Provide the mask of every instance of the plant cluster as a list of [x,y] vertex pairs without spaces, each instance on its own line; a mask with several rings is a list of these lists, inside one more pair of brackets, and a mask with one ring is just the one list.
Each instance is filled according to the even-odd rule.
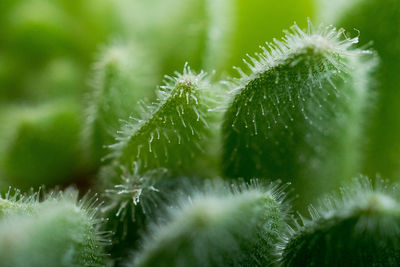
[[[245,27],[260,17],[270,1],[259,1],[258,5],[242,0],[99,1],[95,4],[59,0],[52,3],[31,0],[19,4],[6,0],[0,7],[8,16],[0,18],[5,26],[0,32],[11,33],[9,41],[3,43],[5,63],[0,63],[0,85],[15,88],[15,92],[0,90],[0,103],[21,102],[0,106],[0,266],[200,266],[397,266],[400,262],[400,184],[395,182],[400,173],[400,96],[398,71],[400,67],[400,3],[396,0],[321,0],[315,5],[317,26],[309,18],[304,28],[295,24],[282,37],[267,43],[253,56],[247,55],[243,68],[235,67],[238,78],[227,67],[236,63],[244,49],[259,41],[260,32]],[[119,34],[99,50],[91,71],[87,68],[92,60],[88,54],[98,42],[105,42],[108,30]],[[91,72],[90,89],[80,104],[85,87],[82,77]],[[296,16],[303,17],[311,3],[303,0]],[[82,26],[76,35],[65,27],[72,21]],[[43,15],[28,11],[40,2]],[[269,33],[275,33],[268,21],[261,25]],[[102,25],[102,18],[113,23],[113,27]],[[94,31],[91,39],[84,33],[88,28]],[[41,35],[30,37],[31,29],[37,30]],[[25,21],[14,20],[22,11]],[[60,57],[62,49],[69,52],[67,57]],[[31,104],[21,104],[23,99],[31,99]],[[156,87],[165,72],[164,83]],[[28,84],[44,88],[35,91]]]

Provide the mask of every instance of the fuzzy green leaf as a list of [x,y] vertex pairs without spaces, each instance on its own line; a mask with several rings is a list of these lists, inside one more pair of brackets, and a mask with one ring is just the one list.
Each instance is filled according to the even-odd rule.
[[391,186],[380,180],[374,188],[368,178],[363,177],[358,179],[350,186],[341,189],[341,195],[333,195],[322,200],[319,208],[310,207],[310,213],[312,220],[303,219],[303,226],[298,226],[289,240],[283,252],[282,266],[396,266],[400,260],[400,220],[399,189],[398,185]]
[[0,200],[19,206],[25,205],[31,208],[21,212],[17,209],[13,212],[9,211],[7,215],[2,217],[0,221],[0,257],[1,265],[6,267],[29,266],[105,266],[105,256],[104,251],[105,241],[104,237],[97,229],[100,222],[95,216],[98,208],[95,200],[85,199],[77,201],[78,192],[74,190],[68,190],[64,193],[56,193],[46,196],[44,201],[39,204],[37,195],[26,200],[9,198]]
[[139,229],[145,229],[147,219],[154,214],[154,210],[159,206],[165,204],[169,199],[162,198],[168,190],[159,183],[171,181],[166,169],[162,169],[152,170],[140,175],[140,166],[135,163],[133,173],[126,171],[121,176],[120,182],[113,187],[105,190],[104,196],[106,200],[106,204],[102,211],[105,217],[110,218],[104,226],[106,231],[113,231],[113,242],[110,248],[113,255],[117,256],[121,255],[126,256],[131,249],[136,247],[136,242],[139,238]]
[[189,199],[183,198],[177,207],[169,209],[167,222],[159,226],[153,225],[150,238],[146,238],[142,250],[136,256],[130,266],[264,266],[269,266],[274,262],[276,254],[276,244],[281,241],[286,230],[285,213],[285,206],[282,202],[284,195],[281,189],[274,187],[266,187],[253,182],[251,185],[237,184],[232,187],[216,182],[205,187],[204,191],[197,191]]
[[106,189],[104,195],[107,204],[102,209],[103,216],[109,219],[104,225],[106,231],[113,231],[112,244],[108,249],[118,262],[130,255],[132,249],[137,249],[140,245],[140,234],[147,229],[147,225],[158,215],[160,209],[164,209],[163,207],[174,204],[177,198],[182,195],[188,195],[199,182],[193,179],[189,179],[185,177],[172,177],[166,169],[158,169],[152,170],[142,173],[139,164],[135,162],[133,172],[127,170],[121,175],[119,183],[110,188]]
[[[116,144],[110,146],[112,153],[108,156],[113,159],[112,166],[116,172],[120,172],[120,167],[130,170],[133,162],[140,162],[142,172],[163,167],[174,173],[192,172],[194,167],[194,159],[203,153],[203,143],[206,139],[209,131],[209,121],[211,117],[209,109],[211,105],[208,97],[210,86],[205,73],[195,74],[186,66],[182,74],[176,73],[176,77],[167,77],[170,81],[159,88],[157,102],[150,106],[143,106],[142,119],[132,118],[124,125]],[[112,179],[105,177],[116,175],[106,172],[104,179]]]
[[253,63],[247,63],[252,72],[248,75],[239,70],[243,76],[232,84],[233,101],[226,113],[223,127],[224,145],[222,164],[224,175],[231,177],[252,177],[281,179],[293,182],[296,190],[303,190],[304,198],[314,197],[325,190],[333,188],[341,179],[353,176],[358,170],[360,158],[359,149],[362,142],[360,135],[362,123],[369,91],[368,74],[375,62],[367,51],[351,48],[358,38],[348,39],[344,37],[343,30],[322,26],[315,30],[309,21],[309,30],[305,32],[295,25],[282,41],[275,40],[274,44],[268,44],[270,49],[263,48],[263,53],[257,55],[258,59],[250,58]]
[[32,212],[32,211],[39,202],[39,193],[34,193],[27,195],[22,195],[18,189],[13,194],[10,187],[7,193],[6,193],[4,198],[0,196],[0,219],[8,216],[12,214],[28,214]]

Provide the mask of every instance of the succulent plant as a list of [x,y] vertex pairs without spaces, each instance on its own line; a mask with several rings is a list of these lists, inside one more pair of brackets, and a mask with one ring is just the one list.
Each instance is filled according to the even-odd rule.
[[362,177],[354,180],[352,184],[342,188],[339,194],[329,196],[322,199],[319,207],[309,206],[311,220],[304,219],[291,236],[283,251],[282,266],[380,266],[396,266],[399,261],[399,226],[400,212],[398,202],[398,186],[392,186],[380,179],[374,187],[368,177]]
[[[302,266],[396,266],[400,264],[399,235],[399,211],[400,143],[398,139],[400,128],[399,92],[400,6],[398,0],[280,0],[146,0],[89,0],[23,1],[1,0],[0,5],[0,181],[0,266],[7,266]],[[308,210],[311,218],[303,215]]]

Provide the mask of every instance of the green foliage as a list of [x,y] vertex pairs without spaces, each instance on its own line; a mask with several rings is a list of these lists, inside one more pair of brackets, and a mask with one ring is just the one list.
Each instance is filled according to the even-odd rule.
[[[80,72],[68,74],[69,79],[77,81],[68,89],[53,87],[50,90],[57,91],[57,96],[81,96],[86,86],[85,81],[89,65],[92,60],[92,54],[95,50],[98,43],[106,41],[107,36],[116,26],[114,8],[110,0],[67,1],[63,0],[51,1],[32,0],[18,1],[6,1],[0,4],[1,19],[0,38],[0,101],[12,99],[30,99],[35,98],[41,100],[38,96],[42,89],[34,84],[39,76],[47,75],[49,66],[55,60],[66,60],[74,63]],[[47,92],[42,92],[42,96],[46,97]]]
[[355,1],[321,1],[321,21],[325,21],[345,28],[349,30],[356,29],[360,31],[360,35],[361,45],[366,45],[372,41],[373,49],[376,50],[381,59],[380,65],[376,74],[377,79],[376,90],[376,108],[373,115],[368,123],[369,129],[368,137],[369,143],[365,151],[366,157],[363,171],[373,176],[379,173],[388,178],[396,179],[400,173],[400,144],[399,140],[400,132],[400,91],[400,78],[398,74],[400,67],[400,28],[397,26],[400,25],[400,2],[395,0],[357,0]]
[[12,214],[17,214],[32,213],[32,211],[38,203],[40,201],[38,200],[39,194],[37,193],[33,193],[29,195],[22,195],[17,189],[13,194],[10,187],[7,193],[6,193],[4,198],[0,196],[0,219],[6,217],[10,216]]
[[[101,180],[100,190],[106,190],[107,205],[104,212],[110,219],[105,228],[114,231],[114,240],[112,250],[116,254],[124,254],[127,248],[134,246],[138,235],[137,229],[143,229],[146,224],[147,218],[157,206],[168,202],[167,193],[175,190],[177,180],[170,174],[192,174],[196,172],[196,161],[200,164],[209,132],[209,125],[212,121],[212,112],[208,110],[214,103],[208,101],[211,87],[205,73],[196,74],[191,71],[186,65],[182,74],[176,73],[176,77],[166,77],[169,81],[157,91],[157,102],[149,106],[142,105],[142,119],[137,119],[130,117],[122,127],[117,143],[111,146],[111,163],[103,167],[100,174]],[[164,169],[159,168],[168,168],[169,173]],[[132,175],[132,165],[134,166]]]
[[[7,193],[0,200],[0,266],[332,266],[396,266],[400,261],[399,240],[399,184],[390,185],[378,178],[376,187],[363,177],[322,200],[318,208],[309,207],[311,219],[293,220],[293,212],[301,212],[320,195],[364,171],[372,177],[379,171],[392,180],[400,174],[399,117],[399,36],[400,12],[398,0],[319,0],[315,15],[312,0],[53,0],[1,0],[0,9],[0,193]],[[235,67],[246,53],[254,53],[260,43],[271,41],[255,56],[243,61],[250,70],[244,71]],[[310,21],[305,31],[306,15],[351,31],[321,25],[316,30]],[[53,193],[47,194],[28,189],[44,184]],[[298,20],[280,41],[281,29],[291,25]],[[88,198],[86,191],[95,189],[99,197]],[[239,70],[240,78],[228,78],[234,69]],[[267,180],[282,180],[286,186],[280,186]],[[360,30],[353,39],[352,27]],[[289,208],[286,197],[292,201],[294,209]],[[13,194],[9,184],[19,188]],[[182,73],[174,72],[185,64]],[[157,89],[165,74],[165,83]],[[69,189],[75,183],[79,190]],[[287,184],[293,184],[286,195]]]
[[[100,162],[100,158],[104,156],[108,151],[103,147],[114,143],[115,133],[121,126],[121,121],[128,121],[129,117],[139,112],[135,110],[137,102],[154,95],[153,85],[157,75],[157,66],[151,62],[150,57],[145,55],[145,50],[134,44],[116,43],[105,48],[100,55],[100,58],[95,66],[95,71],[93,85],[93,92],[90,96],[87,111],[87,116],[86,129],[84,129],[84,143],[87,147],[87,150],[91,151],[96,162]],[[142,63],[146,60],[146,65]]]
[[[2,217],[0,221],[0,260],[3,266],[100,266],[104,266],[105,258],[103,251],[105,243],[105,239],[97,229],[98,220],[95,216],[98,208],[95,200],[89,199],[77,200],[78,192],[72,189],[62,193],[55,193],[45,196],[45,200],[39,203],[37,195],[25,197],[19,195],[6,199],[1,199],[1,203],[8,203],[8,207],[1,206]],[[24,206],[24,212],[19,211]]]
[[250,184],[235,184],[231,186],[221,182],[216,181],[205,186],[204,190],[194,192],[188,201],[187,197],[180,201],[178,207],[169,208],[166,222],[159,225],[153,225],[150,236],[145,241],[142,249],[128,266],[241,266],[269,266],[275,261],[276,245],[283,237],[286,230],[286,207],[283,202],[284,196],[282,189],[278,187],[261,185],[254,181]]
[[311,220],[303,219],[303,226],[299,226],[291,237],[283,252],[282,266],[396,266],[400,260],[400,246],[399,239],[400,233],[399,222],[400,218],[399,199],[399,185],[391,186],[382,180],[378,180],[375,189],[368,178],[362,177],[352,182],[354,183],[349,186],[342,188],[340,195],[333,195],[323,199],[319,208],[310,207]]
[[166,169],[158,169],[149,171],[141,174],[139,164],[135,164],[133,172],[125,171],[120,177],[120,181],[111,188],[105,190],[105,198],[108,204],[101,210],[105,217],[109,219],[103,228],[113,231],[113,242],[110,248],[112,254],[117,255],[126,256],[131,249],[136,247],[136,242],[139,238],[139,229],[144,229],[148,222],[147,220],[153,216],[158,206],[164,205],[173,198],[167,195],[169,191],[173,191],[168,187],[175,186],[176,180],[172,179]]
[[116,172],[119,172],[120,166],[130,169],[133,162],[140,161],[142,171],[164,167],[175,173],[190,171],[193,167],[193,163],[200,153],[204,153],[202,145],[206,139],[209,130],[210,108],[212,103],[207,99],[210,90],[210,86],[205,73],[195,74],[186,65],[182,74],[176,73],[175,77],[166,76],[169,81],[157,91],[158,101],[150,106],[144,106],[141,119],[131,118],[123,127],[117,143],[110,146],[112,151],[109,156],[113,159],[112,165],[116,166]]
[[1,128],[5,130],[1,132],[0,155],[1,177],[7,184],[11,184],[23,188],[36,187],[43,184],[52,185],[63,183],[71,179],[74,174],[84,170],[84,166],[80,165],[77,160],[80,156],[79,140],[80,122],[79,114],[80,110],[78,105],[69,101],[59,101],[44,104],[36,107],[12,106],[3,115]]
[[303,32],[296,24],[292,28],[292,32],[287,32],[284,40],[268,44],[270,49],[263,48],[263,53],[258,55],[258,59],[250,58],[251,64],[246,62],[252,72],[248,75],[239,69],[242,76],[231,84],[233,100],[226,113],[223,126],[224,146],[222,161],[223,171],[226,176],[251,178],[260,177],[293,181],[296,190],[307,192],[302,198],[312,198],[325,190],[334,188],[342,179],[351,178],[359,169],[362,123],[369,92],[368,75],[375,62],[368,51],[352,48],[357,39],[346,39],[342,31],[331,27],[321,27],[315,30],[310,22],[308,32]]

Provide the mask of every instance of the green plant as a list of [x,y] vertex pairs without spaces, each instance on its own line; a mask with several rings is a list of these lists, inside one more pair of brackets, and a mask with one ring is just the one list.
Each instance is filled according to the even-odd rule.
[[[93,92],[89,99],[90,104],[87,109],[86,122],[86,128],[83,132],[83,143],[95,162],[99,163],[102,157],[104,157],[107,151],[103,146],[113,144],[116,131],[121,127],[121,123],[129,120],[129,118],[139,112],[133,109],[137,102],[147,97],[152,97],[154,92],[152,87],[153,81],[157,75],[157,64],[152,64],[146,55],[145,50],[140,47],[120,42],[118,42],[104,48],[100,56],[100,60],[95,64],[95,73],[93,79]],[[146,66],[141,64],[146,58]],[[141,90],[135,90],[135,88],[141,88]]]
[[[0,133],[2,141],[0,147],[0,165],[1,167],[0,176],[4,182],[25,189],[44,184],[52,186],[62,183],[67,180],[72,176],[76,174],[85,172],[86,167],[76,159],[81,157],[81,153],[79,135],[80,128],[79,111],[80,107],[75,102],[62,100],[42,104],[39,106],[25,106],[21,105],[7,108],[2,114],[1,121],[3,125]],[[20,167],[23,162],[23,168]]]
[[[115,29],[114,25],[118,24],[118,20],[114,11],[116,7],[109,0],[79,2],[74,0],[70,1],[63,0],[50,2],[36,0],[14,1],[5,0],[0,4],[1,22],[2,26],[0,30],[0,102],[7,100],[23,100],[28,97],[37,101],[50,97],[72,97],[78,100],[85,88],[85,81],[93,56],[92,54],[98,43],[106,41],[109,33]],[[49,74],[56,79],[61,75],[65,75],[72,86],[60,87],[50,87]],[[63,61],[73,66],[74,70],[67,74],[63,69],[55,69],[49,70],[55,62]],[[49,90],[43,90],[42,85],[49,86]]]
[[369,93],[368,76],[375,62],[365,57],[366,51],[352,48],[358,39],[344,39],[343,30],[338,31],[331,27],[322,27],[314,31],[313,25],[309,22],[309,31],[304,33],[296,24],[292,33],[287,33],[284,40],[269,44],[270,50],[263,48],[263,53],[258,54],[258,59],[250,57],[251,63],[247,63],[252,73],[246,74],[240,70],[242,77],[232,84],[233,100],[226,112],[223,126],[224,142],[222,167],[224,174],[230,177],[241,177],[250,178],[254,177],[277,178],[293,182],[296,189],[307,188],[311,194],[304,197],[314,197],[325,188],[332,189],[343,179],[349,178],[359,170],[360,151],[363,117]]
[[210,110],[212,106],[208,98],[210,86],[205,73],[194,74],[186,64],[182,74],[176,73],[175,77],[166,76],[168,80],[157,92],[157,102],[150,106],[142,105],[142,118],[132,118],[122,126],[116,143],[110,146],[111,152],[109,156],[114,167],[114,174],[107,172],[101,176],[108,180],[112,180],[114,175],[119,176],[121,168],[129,169],[134,162],[141,162],[142,171],[164,167],[177,174],[194,169],[193,163],[189,168],[188,163],[195,161],[199,154],[204,153],[203,147],[209,130],[209,121],[212,115]]
[[94,217],[98,209],[95,199],[84,198],[78,201],[78,191],[70,189],[63,192],[55,192],[44,195],[44,200],[39,201],[39,192],[29,196],[20,195],[17,191],[13,197],[8,193],[6,197],[0,199],[2,219],[0,225],[1,246],[0,258],[3,266],[50,266],[102,266],[105,261],[104,247],[108,240],[98,229],[99,220]]
[[206,184],[202,191],[195,191],[189,201],[185,199],[178,200],[178,207],[171,208],[167,211],[168,222],[160,226],[155,225],[151,227],[152,236],[144,242],[143,248],[133,259],[132,266],[254,266],[269,266],[275,261],[278,254],[275,245],[283,239],[284,234],[287,230],[286,206],[282,203],[284,196],[283,192],[275,186],[269,188],[254,181],[250,185],[244,184],[227,185],[217,181],[212,184]]
[[[368,134],[368,145],[365,150],[365,160],[363,165],[363,171],[368,174],[374,176],[378,173],[393,180],[397,180],[400,173],[399,162],[400,149],[399,142],[400,125],[399,116],[391,114],[400,114],[399,106],[400,96],[398,71],[400,68],[400,44],[399,40],[400,36],[400,32],[399,27],[393,25],[399,25],[400,21],[399,13],[400,11],[400,2],[393,0],[378,1],[368,0],[346,1],[327,1],[321,0],[320,12],[321,16],[320,20],[340,26],[348,30],[356,29],[360,31],[360,44],[364,46],[369,44],[372,40],[374,50],[376,50],[381,60],[380,65],[376,72],[375,76],[377,81],[374,86],[376,97],[374,101],[376,106],[371,115],[371,119],[367,122]],[[379,27],[375,27],[375,21],[379,21]]]
[[[379,171],[392,181],[400,174],[397,129],[400,124],[397,103],[398,30],[390,25],[399,21],[400,11],[395,0],[318,1],[316,9],[310,0],[282,0],[279,5],[274,0],[153,0],[143,1],[115,0],[41,2],[37,0],[14,1],[4,0],[0,4],[0,61],[0,179],[0,212],[0,266],[364,266],[395,266],[399,264],[399,185],[375,177]],[[355,34],[323,24],[316,27],[307,16],[314,17],[314,9],[319,22],[361,30]],[[374,15],[382,21],[384,30],[374,25]],[[281,39],[278,30],[292,26]],[[256,54],[240,62],[247,52]],[[370,176],[350,180],[364,172]],[[257,45],[266,41],[265,45],[256,53]],[[311,219],[302,215],[308,208]]]
[[117,256],[126,257],[133,248],[138,247],[135,241],[140,238],[139,229],[146,229],[149,219],[154,216],[158,206],[173,202],[173,197],[169,196],[176,194],[176,189],[173,189],[178,179],[173,179],[166,169],[157,169],[141,173],[139,164],[137,162],[132,171],[126,171],[121,175],[120,180],[115,182],[113,186],[104,190],[104,196],[108,202],[102,209],[103,216],[109,218],[108,222],[104,225],[104,230],[109,230],[113,231],[112,244],[109,249],[112,254]]
[[319,207],[315,208],[311,206],[309,210],[312,220],[303,219],[302,226],[298,225],[283,252],[282,262],[284,266],[321,266],[328,265],[337,266],[377,266],[382,265],[395,266],[399,261],[399,252],[400,248],[399,237],[399,226],[400,213],[398,201],[399,190],[398,186],[394,187],[389,185],[380,179],[374,187],[368,178],[363,177],[354,180],[352,184],[342,189],[340,194],[330,196],[322,199]]

